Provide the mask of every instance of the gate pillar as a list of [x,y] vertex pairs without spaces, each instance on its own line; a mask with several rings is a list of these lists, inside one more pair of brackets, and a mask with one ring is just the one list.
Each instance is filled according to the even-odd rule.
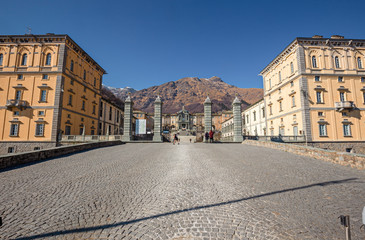
[[132,128],[133,110],[133,103],[129,94],[126,100],[125,99],[124,110],[124,129],[122,139],[122,141],[127,142],[128,142],[132,140]]
[[242,122],[241,107],[241,103],[236,94],[236,96],[232,104],[233,106],[233,120],[234,128],[233,135],[234,133],[233,140],[235,142],[241,142],[243,141],[242,130]]
[[154,104],[154,129],[153,142],[163,142],[163,139],[161,134],[162,132],[162,102],[159,96],[157,96],[157,97]]
[[204,134],[203,138],[205,142],[205,133],[208,132],[208,134],[211,129],[212,131],[212,103],[208,95],[204,103]]

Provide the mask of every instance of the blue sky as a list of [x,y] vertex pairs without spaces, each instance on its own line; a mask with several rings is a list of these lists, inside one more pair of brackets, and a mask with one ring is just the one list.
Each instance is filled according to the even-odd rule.
[[327,37],[337,34],[350,38],[365,39],[364,16],[365,1],[329,1],[325,0],[291,1],[200,0],[127,0],[111,1],[107,0],[69,1],[38,0],[28,1],[2,1],[0,5],[2,10],[0,16],[0,34],[6,35],[15,34],[24,34],[30,25],[33,34],[43,34],[47,33],[68,34],[108,72],[104,77],[104,84],[116,87],[130,86],[137,89],[141,89],[186,77],[205,77],[218,76],[228,83],[242,88],[255,87],[262,88],[262,78],[257,74],[296,37],[310,37],[317,34]]

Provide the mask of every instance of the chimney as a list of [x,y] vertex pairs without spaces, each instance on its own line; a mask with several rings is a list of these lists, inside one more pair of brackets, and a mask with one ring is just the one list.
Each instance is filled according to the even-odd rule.
[[331,39],[344,39],[344,36],[338,35],[333,35],[332,34]]

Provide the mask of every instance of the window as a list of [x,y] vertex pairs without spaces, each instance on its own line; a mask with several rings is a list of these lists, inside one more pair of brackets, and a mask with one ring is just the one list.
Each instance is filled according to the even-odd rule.
[[[360,57],[358,57],[357,60],[358,68],[360,69],[364,68],[362,66],[362,62]],[[0,63],[0,65],[1,65],[1,64]]]
[[21,62],[21,66],[26,66],[27,64],[27,54],[23,54],[22,57]]
[[86,88],[85,86],[83,91],[86,92]]
[[340,92],[340,101],[343,102],[345,101],[345,92]]
[[290,83],[291,87],[293,87],[294,86],[294,82],[292,80]]
[[65,127],[65,135],[70,135],[71,133],[71,126],[67,125]]
[[0,66],[4,65],[3,64],[3,54],[0,54]]
[[40,102],[46,102],[47,100],[47,90],[41,90],[40,95]]
[[365,105],[365,92],[363,92],[363,101]]
[[324,116],[323,112],[318,112],[318,116]]
[[86,80],[86,70],[84,70],[83,75],[83,79]]
[[119,111],[117,109],[116,114],[116,122],[119,123]]
[[45,116],[45,111],[38,111],[38,116]]
[[95,130],[93,128],[91,131],[91,135],[95,135]]
[[322,92],[318,91],[316,92],[317,102],[318,103],[323,103],[322,100]]
[[109,120],[112,120],[112,107],[110,107],[109,116]]
[[279,107],[280,111],[283,111],[282,106],[282,101],[279,101]]
[[279,87],[278,92],[281,93],[281,88],[280,89]]
[[73,85],[74,85],[74,81],[75,80],[71,79],[70,84]]
[[74,62],[75,61],[71,60],[70,67],[70,71],[72,71],[73,73],[74,69]]
[[94,78],[94,88],[96,85],[96,78]]
[[343,124],[343,128],[344,136],[351,136],[351,129],[350,124]]
[[42,77],[43,80],[47,80],[48,78],[48,74],[43,74]]
[[36,150],[40,150],[40,147],[34,147],[35,152]]
[[265,115],[265,108],[262,108],[262,116],[264,119]]
[[22,80],[23,78],[23,74],[18,74],[17,77],[18,80]]
[[315,76],[315,82],[320,82],[320,76]]
[[342,116],[347,116],[347,113],[346,112],[342,112]]
[[20,114],[20,112],[18,111],[14,111],[13,114],[13,116],[19,116]]
[[327,136],[326,125],[324,124],[319,124],[319,135],[322,136]]
[[246,122],[248,125],[249,121],[249,115],[246,115]]
[[37,123],[36,126],[36,130],[35,135],[38,136],[44,136],[44,124],[42,123]]
[[270,115],[272,115],[272,106],[270,105],[269,107],[270,111]]
[[82,104],[82,108],[80,109],[85,111],[85,101],[83,99]]
[[292,107],[295,107],[295,96],[293,94],[292,99]]
[[336,56],[335,59],[335,68],[340,68],[340,64],[338,56]]
[[338,82],[343,82],[343,77],[341,76],[338,77]]
[[45,65],[49,66],[50,64],[51,66],[51,55],[49,52],[46,56],[46,60]]
[[68,105],[72,106],[72,102],[73,96],[71,93],[69,96],[68,103]]
[[67,118],[71,118],[71,114],[67,114]]
[[272,88],[271,79],[269,79],[269,88],[271,89]]
[[290,63],[291,73],[294,73],[294,69],[293,62]]
[[83,135],[84,129],[83,127],[80,127],[79,131],[79,135]]
[[279,82],[281,82],[282,81],[281,72],[280,70],[279,72]]
[[18,136],[19,124],[17,123],[12,123],[10,129],[10,136]]
[[15,100],[21,100],[22,96],[22,91],[20,90],[16,90],[15,96]]
[[92,114],[94,114],[95,116],[96,107],[97,106],[93,105],[93,109]]
[[15,153],[15,148],[13,147],[9,147],[8,149],[8,153]]
[[253,116],[255,122],[256,120],[256,112],[253,112]]
[[109,134],[113,134],[112,133],[111,125],[108,126]]
[[313,68],[317,68],[317,63],[316,56],[312,56],[312,64]]
[[361,77],[361,82],[365,82],[365,77]]

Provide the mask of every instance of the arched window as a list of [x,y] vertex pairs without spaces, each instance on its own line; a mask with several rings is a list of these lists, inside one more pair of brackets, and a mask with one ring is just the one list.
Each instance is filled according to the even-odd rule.
[[71,71],[73,72],[74,68],[74,61],[72,60],[71,59],[70,70]]
[[293,62],[290,63],[291,73],[294,73],[294,69]]
[[[358,67],[360,69],[364,68],[362,67],[362,61],[361,61],[361,58],[359,57],[357,58]],[[1,60],[0,60],[0,65],[1,65]],[[2,59],[0,58],[0,59]]]
[[340,64],[338,56],[336,56],[335,59],[335,68],[340,68]]
[[0,54],[0,66],[3,65],[3,54]]
[[83,77],[84,80],[86,80],[86,70],[84,70]]
[[51,55],[49,52],[46,56],[46,61],[45,65],[51,65]]
[[21,63],[22,66],[26,66],[27,64],[27,54],[23,54],[22,58]]
[[317,65],[316,56],[312,56],[312,64],[313,68],[317,68]]

